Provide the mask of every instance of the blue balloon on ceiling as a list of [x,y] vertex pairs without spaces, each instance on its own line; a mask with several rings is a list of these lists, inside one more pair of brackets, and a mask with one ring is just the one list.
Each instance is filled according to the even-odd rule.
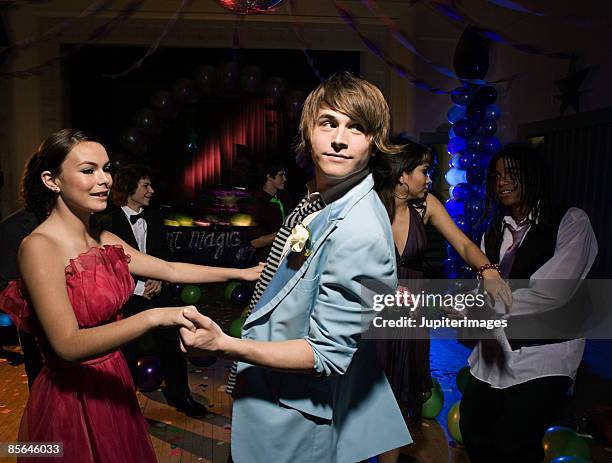
[[466,113],[466,109],[463,107],[455,105],[456,106],[451,107],[448,112],[447,115],[448,123],[453,124],[460,119],[464,118]]

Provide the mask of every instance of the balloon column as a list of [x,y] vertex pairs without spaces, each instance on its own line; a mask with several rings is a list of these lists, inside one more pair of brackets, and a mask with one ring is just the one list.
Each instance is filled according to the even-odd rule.
[[[450,198],[446,203],[447,210],[459,228],[477,243],[484,230],[484,224],[479,222],[484,210],[484,197],[487,165],[492,156],[501,146],[495,134],[501,109],[495,104],[497,97],[496,89],[482,81],[488,69],[488,56],[489,42],[474,27],[468,27],[463,33],[456,48],[454,63],[456,73],[463,82],[463,86],[456,88],[451,96],[454,105],[448,112],[448,120],[452,127],[449,134],[448,152],[451,156],[450,168],[445,177],[450,186]],[[449,257],[445,262],[445,270],[449,278],[471,278],[471,270],[464,265],[458,254],[449,249]]]

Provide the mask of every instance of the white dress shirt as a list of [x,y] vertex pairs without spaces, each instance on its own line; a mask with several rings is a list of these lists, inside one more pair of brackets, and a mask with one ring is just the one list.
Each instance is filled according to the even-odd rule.
[[[146,253],[147,224],[143,218],[139,218],[134,224],[131,223],[130,216],[139,214],[143,211],[142,207],[138,212],[136,212],[127,206],[123,206],[122,209],[131,227],[137,243],[139,251]],[[137,280],[133,294],[140,296],[144,295],[145,283],[143,280]]]
[[[513,290],[513,302],[509,314],[503,316],[508,318],[537,313],[559,307],[567,303],[578,289],[578,284],[570,285],[571,280],[584,279],[588,273],[598,252],[597,242],[587,214],[579,208],[569,208],[560,222],[553,256],[532,275],[528,287]],[[505,388],[537,378],[549,376],[566,376],[574,379],[583,354],[585,343],[584,338],[551,344],[523,347],[516,351],[512,351],[505,334],[504,330],[500,328],[494,334],[506,352],[506,358],[502,366],[485,362],[482,356],[481,343],[476,346],[468,360],[473,375],[480,380],[488,383],[495,388]],[[512,244],[512,235],[505,226],[500,251],[500,258]],[[546,285],[544,280],[568,280],[560,292],[559,285]],[[501,302],[497,302],[494,308],[499,314],[505,314],[505,308]],[[512,217],[507,216],[503,219],[514,227],[518,226]],[[484,236],[480,246],[484,253]]]

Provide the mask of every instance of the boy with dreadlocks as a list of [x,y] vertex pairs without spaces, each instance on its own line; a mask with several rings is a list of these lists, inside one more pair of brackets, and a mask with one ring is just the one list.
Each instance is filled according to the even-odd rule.
[[[487,209],[492,215],[490,226],[483,238],[481,247],[491,262],[498,264],[501,276],[512,280],[513,303],[507,316],[512,320],[518,317],[541,316],[545,310],[569,305],[576,299],[580,280],[586,277],[598,252],[597,242],[588,217],[583,210],[573,207],[563,207],[553,202],[547,188],[547,172],[537,150],[529,144],[509,144],[493,157],[489,165],[487,185]],[[585,339],[515,339],[502,330],[496,340],[480,341],[470,356],[471,377],[463,396],[460,408],[462,436],[472,463],[496,462],[505,463],[540,463],[544,457],[541,440],[546,428],[552,424],[575,377],[585,346]],[[563,289],[558,285],[544,284],[546,280],[563,280]],[[516,279],[528,280],[527,286],[521,288]],[[495,308],[503,314],[504,308]]]

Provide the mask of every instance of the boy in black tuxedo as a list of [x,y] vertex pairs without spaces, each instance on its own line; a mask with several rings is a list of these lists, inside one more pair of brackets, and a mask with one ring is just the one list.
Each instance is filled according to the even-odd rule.
[[[122,168],[114,176],[112,195],[113,202],[117,207],[103,226],[142,252],[167,260],[168,254],[162,215],[158,211],[148,208],[154,190],[152,186],[150,169],[142,165],[130,165]],[[186,361],[179,349],[178,330],[167,328],[152,332],[157,350],[156,354],[160,358],[165,384],[165,394],[168,404],[193,417],[203,416],[206,412],[206,408],[191,397],[188,382],[188,371]],[[161,281],[149,279],[143,280],[135,278],[136,287],[132,296],[123,308],[124,317],[128,317],[144,310],[154,307],[173,305],[168,289],[164,287]],[[137,361],[140,355],[137,340],[123,347],[123,352],[135,383],[137,379]]]

